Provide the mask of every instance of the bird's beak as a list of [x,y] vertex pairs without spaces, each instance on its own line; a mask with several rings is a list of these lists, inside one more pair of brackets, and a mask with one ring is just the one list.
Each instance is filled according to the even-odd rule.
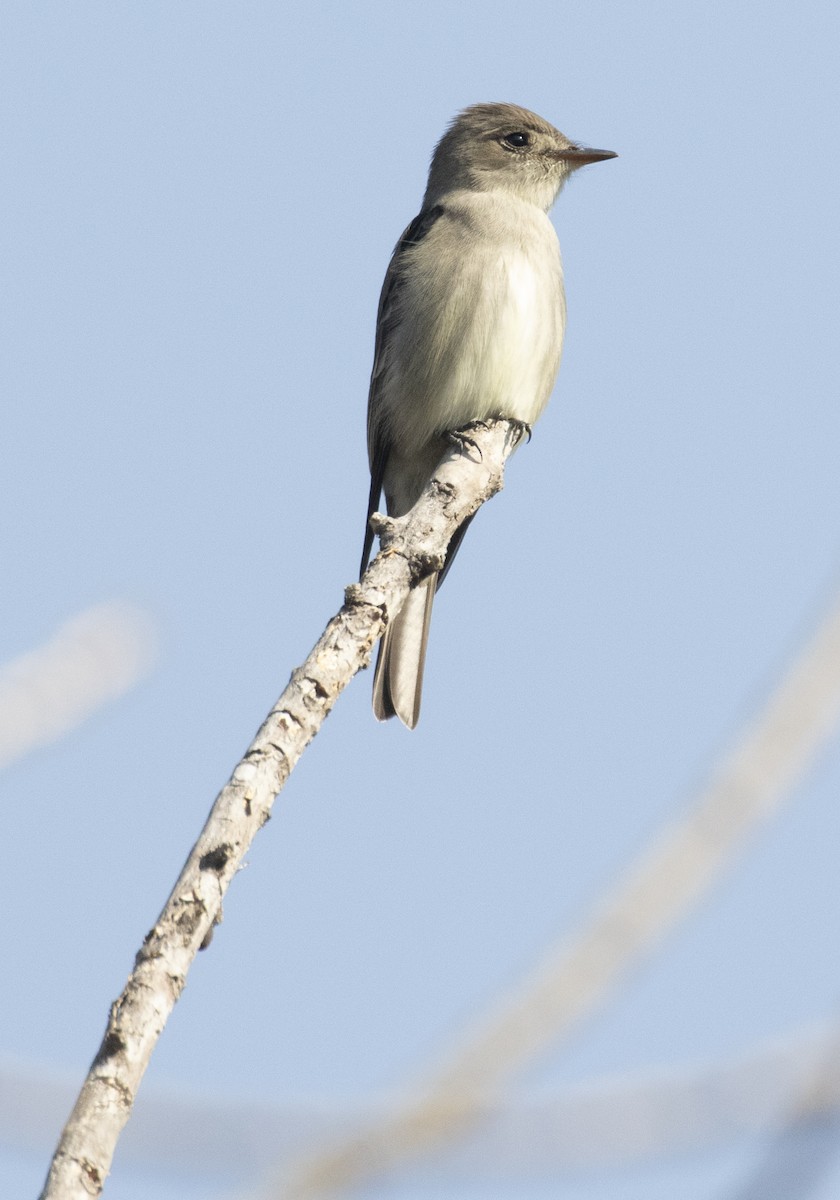
[[572,145],[566,149],[557,152],[557,157],[562,160],[566,160],[576,167],[617,157],[616,152],[580,146]]

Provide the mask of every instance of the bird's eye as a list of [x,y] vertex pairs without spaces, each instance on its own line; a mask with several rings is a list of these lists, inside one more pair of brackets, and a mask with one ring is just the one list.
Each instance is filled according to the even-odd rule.
[[531,139],[529,134],[521,131],[515,131],[505,135],[503,139],[503,145],[509,149],[522,149],[530,144]]

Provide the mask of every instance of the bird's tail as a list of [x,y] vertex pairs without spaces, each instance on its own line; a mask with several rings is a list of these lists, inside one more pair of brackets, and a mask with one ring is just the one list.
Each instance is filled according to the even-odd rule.
[[437,573],[433,573],[410,592],[401,610],[388,627],[380,644],[373,684],[373,711],[378,720],[386,720],[396,715],[409,728],[414,728],[419,718],[424,667],[430,621],[438,577]]

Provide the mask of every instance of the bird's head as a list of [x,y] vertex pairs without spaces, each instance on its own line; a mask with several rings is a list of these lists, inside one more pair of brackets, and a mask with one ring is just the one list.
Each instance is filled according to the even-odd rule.
[[436,147],[431,165],[424,207],[431,207],[450,191],[463,188],[480,191],[507,191],[547,211],[570,174],[581,166],[617,156],[614,152],[589,148],[573,142],[548,122],[529,110],[506,103],[489,103],[470,106],[454,119]]

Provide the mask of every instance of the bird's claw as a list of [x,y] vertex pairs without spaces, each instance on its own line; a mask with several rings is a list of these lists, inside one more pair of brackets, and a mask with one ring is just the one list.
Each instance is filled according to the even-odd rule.
[[511,420],[512,433],[514,438],[514,445],[518,445],[527,434],[527,442],[529,443],[532,437],[532,426],[525,421]]
[[479,445],[476,440],[469,435],[465,430],[456,430],[454,431],[448,431],[445,436],[448,441],[459,448],[460,452],[468,457],[473,461],[483,462],[483,454]]
[[[449,431],[445,434],[446,440],[458,447],[461,452],[477,462],[483,461],[483,455],[480,447],[475,439],[464,429]],[[510,418],[505,418],[510,423],[510,436],[515,448],[526,436],[529,443],[532,436],[532,426],[526,422]],[[474,421],[467,429],[474,428],[479,429],[488,427],[481,421]]]

